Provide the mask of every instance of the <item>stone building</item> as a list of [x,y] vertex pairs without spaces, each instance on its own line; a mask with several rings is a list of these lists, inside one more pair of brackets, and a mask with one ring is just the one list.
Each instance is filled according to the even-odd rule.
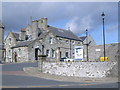
[[3,24],[2,23],[1,21],[0,23],[0,63],[4,58],[4,28],[5,28]]
[[[20,31],[19,33],[9,32],[9,33],[5,40],[6,58],[6,62],[13,62],[17,61],[18,62],[33,61],[38,60],[38,55],[47,55],[47,60],[50,61],[58,61],[61,59],[59,58],[65,57],[74,58],[74,47],[77,46],[83,46],[83,44],[85,40],[83,40],[77,36],[70,30],[64,30],[59,28],[53,27],[47,24],[47,18],[41,18],[41,19],[33,21],[32,21],[31,25],[28,25],[24,28],[20,29]],[[90,45],[95,44],[95,43],[91,42]],[[94,41],[91,38],[89,39],[92,41]]]

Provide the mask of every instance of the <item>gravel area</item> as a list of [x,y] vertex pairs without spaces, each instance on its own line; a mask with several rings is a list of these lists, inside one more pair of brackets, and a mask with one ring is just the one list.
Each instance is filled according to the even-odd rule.
[[52,75],[48,73],[42,73],[38,68],[32,67],[26,67],[28,68],[23,68],[24,71],[31,76],[33,76],[46,79],[53,80],[61,81],[74,82],[94,82],[101,83],[105,83],[109,82],[110,83],[114,82],[118,82],[118,78],[117,77],[113,77],[101,78],[84,78],[74,77],[70,77],[62,76]]

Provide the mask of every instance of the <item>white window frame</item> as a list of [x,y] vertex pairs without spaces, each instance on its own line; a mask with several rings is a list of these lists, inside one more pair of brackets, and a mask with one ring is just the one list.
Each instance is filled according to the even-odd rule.
[[[65,52],[65,57],[68,57],[69,57],[69,52]],[[68,56],[67,56],[67,55],[68,55]]]
[[11,45],[12,40],[13,39],[9,38],[9,45]]
[[55,51],[56,50],[52,49],[52,57],[55,58]]
[[53,38],[51,37],[49,37],[49,43],[52,44],[53,44]]
[[46,53],[47,57],[50,57],[50,50],[48,49],[47,48]]
[[75,41],[72,41],[72,44],[75,44]]

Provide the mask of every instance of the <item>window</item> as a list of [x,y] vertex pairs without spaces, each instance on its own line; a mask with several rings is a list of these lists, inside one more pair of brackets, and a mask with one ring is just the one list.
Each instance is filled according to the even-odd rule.
[[39,37],[41,33],[39,31],[38,36]]
[[10,53],[11,49],[10,51],[9,49],[9,55]]
[[28,40],[29,39],[28,36],[27,34],[25,39]]
[[77,43],[80,44],[80,42]]
[[68,57],[68,53],[67,51],[65,56]]
[[20,47],[18,50],[20,55],[22,54],[21,51]]
[[53,44],[53,40],[51,36],[49,39],[49,43],[52,44]]
[[47,57],[50,57],[50,50],[47,50],[46,53]]
[[11,44],[11,38],[9,38],[9,44]]
[[66,39],[66,43],[69,43],[68,39],[67,41]]
[[72,41],[72,44],[75,44],[75,41]]
[[55,55],[55,50],[52,49],[52,56],[54,59]]
[[43,20],[41,20],[41,23],[43,23]]
[[28,40],[32,40],[32,35],[28,35]]

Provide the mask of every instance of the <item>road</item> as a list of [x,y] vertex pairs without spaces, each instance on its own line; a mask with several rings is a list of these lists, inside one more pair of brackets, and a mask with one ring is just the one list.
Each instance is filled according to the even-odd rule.
[[23,67],[37,67],[37,63],[8,63],[1,65],[2,67],[2,73],[0,73],[1,76],[2,74],[2,86],[0,87],[5,88],[118,88],[118,83],[107,83],[103,84],[90,82],[69,82],[57,81],[44,79],[36,77],[31,76],[26,73],[23,71]]

